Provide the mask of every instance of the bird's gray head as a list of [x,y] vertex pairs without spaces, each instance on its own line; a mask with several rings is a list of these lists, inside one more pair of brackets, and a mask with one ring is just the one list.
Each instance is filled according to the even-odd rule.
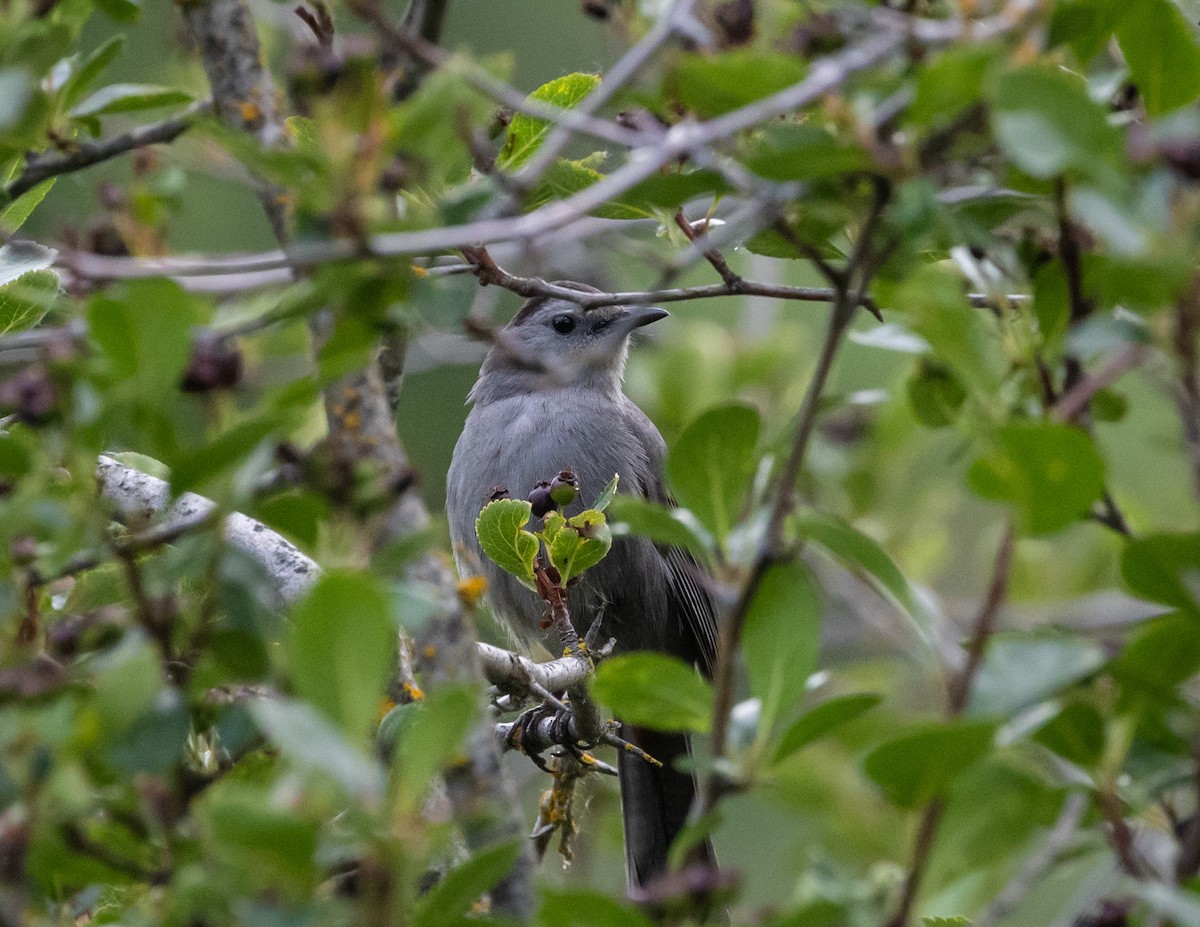
[[[537,297],[526,303],[507,326],[498,332],[470,398],[478,405],[509,396],[571,386],[618,392],[624,369],[630,336],[636,329],[668,316],[662,308],[644,306],[609,306],[586,309],[565,299]],[[593,292],[591,288],[572,283],[563,285],[585,292]]]

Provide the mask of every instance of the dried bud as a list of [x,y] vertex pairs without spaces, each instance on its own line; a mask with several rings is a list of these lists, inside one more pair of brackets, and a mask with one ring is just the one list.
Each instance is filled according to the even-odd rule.
[[608,19],[610,15],[609,0],[582,0],[581,8],[583,13],[592,18],[603,21]]
[[649,110],[643,108],[621,111],[616,118],[617,124],[625,128],[653,137],[662,136],[670,126],[663,118]]
[[45,368],[39,365],[33,365],[25,368],[0,384],[0,406],[12,409],[23,422],[30,425],[45,424],[51,417],[56,407],[58,399],[58,389]]
[[381,174],[379,180],[380,189],[386,193],[395,194],[404,188],[406,181],[410,178],[411,174],[407,160],[402,155],[397,155],[386,165]]
[[112,183],[104,182],[97,187],[97,195],[100,202],[106,209],[117,211],[122,210],[128,206],[128,195],[122,187]]
[[18,566],[27,566],[35,561],[37,554],[37,542],[35,538],[29,535],[22,534],[13,538],[10,544],[10,557],[13,563]]
[[574,502],[580,490],[580,484],[578,479],[570,469],[564,469],[550,482],[550,491],[552,499],[558,506],[565,507]]
[[210,336],[203,336],[195,341],[192,347],[191,357],[181,384],[182,391],[200,393],[221,389],[228,389],[236,386],[242,376],[242,359],[240,351],[226,340]]
[[490,502],[498,501],[504,499],[510,498],[510,494],[507,486],[502,485],[492,486],[489,492],[488,498]]
[[557,505],[551,493],[551,484],[544,480],[538,482],[529,494],[528,499],[532,507],[532,515],[537,518],[542,518],[549,512],[557,509]]
[[791,45],[794,51],[802,57],[808,58],[836,51],[845,44],[845,37],[837,17],[830,13],[816,12],[802,20],[796,27],[791,38]]
[[97,223],[87,230],[85,237],[85,248],[92,253],[100,255],[120,257],[129,256],[130,252],[121,233],[111,221],[105,219]]
[[755,7],[754,0],[729,0],[715,8],[713,15],[722,47],[733,47],[746,45],[753,40],[755,32]]

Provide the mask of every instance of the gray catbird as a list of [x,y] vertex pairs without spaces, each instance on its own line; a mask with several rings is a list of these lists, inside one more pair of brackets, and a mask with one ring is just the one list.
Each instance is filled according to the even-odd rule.
[[[481,508],[499,487],[523,499],[537,483],[570,468],[580,481],[582,492],[563,514],[570,516],[592,502],[616,473],[621,491],[670,504],[663,480],[664,441],[653,423],[621,390],[630,333],[668,315],[663,309],[648,307],[603,307],[585,311],[569,301],[541,297],[530,300],[498,335],[469,398],[474,404],[455,449],[448,476],[447,511],[451,536],[460,573],[485,575],[493,608],[520,640],[538,640],[545,611],[535,595],[481,554],[473,526]],[[581,634],[602,611],[605,637],[615,637],[619,651],[654,650],[678,656],[709,674],[714,658],[717,632],[716,611],[697,562],[687,552],[638,537],[618,537],[607,557],[571,590],[567,606]],[[625,725],[622,733],[665,764],[661,770],[623,751],[618,755],[628,879],[636,887],[665,869],[669,845],[684,823],[695,792],[694,776],[673,765],[690,750],[686,734],[656,732]],[[589,292],[580,284],[565,284]]]

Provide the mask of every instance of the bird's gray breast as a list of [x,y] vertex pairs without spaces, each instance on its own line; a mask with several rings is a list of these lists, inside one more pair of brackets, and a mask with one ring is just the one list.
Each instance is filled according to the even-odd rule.
[[[505,487],[513,498],[525,498],[539,480],[550,480],[563,469],[571,469],[581,481],[580,497],[563,512],[569,516],[591,505],[616,473],[621,492],[646,496],[660,479],[661,441],[656,432],[645,433],[646,421],[623,396],[617,402],[594,391],[573,390],[542,392],[495,401],[472,409],[457,446],[448,476],[447,509],[452,542],[461,574],[483,574],[488,581],[489,597],[498,614],[522,640],[547,639],[539,627],[545,610],[535,595],[483,556],[474,532],[474,521],[496,487]],[[663,646],[659,630],[667,625],[666,579],[662,558],[653,545],[641,538],[617,538],[609,555],[571,590],[569,605],[575,625],[585,632],[599,609],[604,608],[605,632],[617,638],[621,650]],[[535,530],[541,525],[536,519],[530,527]],[[552,653],[558,644],[550,638]]]

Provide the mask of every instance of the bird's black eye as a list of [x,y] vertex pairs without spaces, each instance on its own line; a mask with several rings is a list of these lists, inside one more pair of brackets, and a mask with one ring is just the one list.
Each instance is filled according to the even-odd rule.
[[554,316],[550,324],[557,333],[564,335],[571,333],[576,328],[576,321],[572,316],[564,314]]

